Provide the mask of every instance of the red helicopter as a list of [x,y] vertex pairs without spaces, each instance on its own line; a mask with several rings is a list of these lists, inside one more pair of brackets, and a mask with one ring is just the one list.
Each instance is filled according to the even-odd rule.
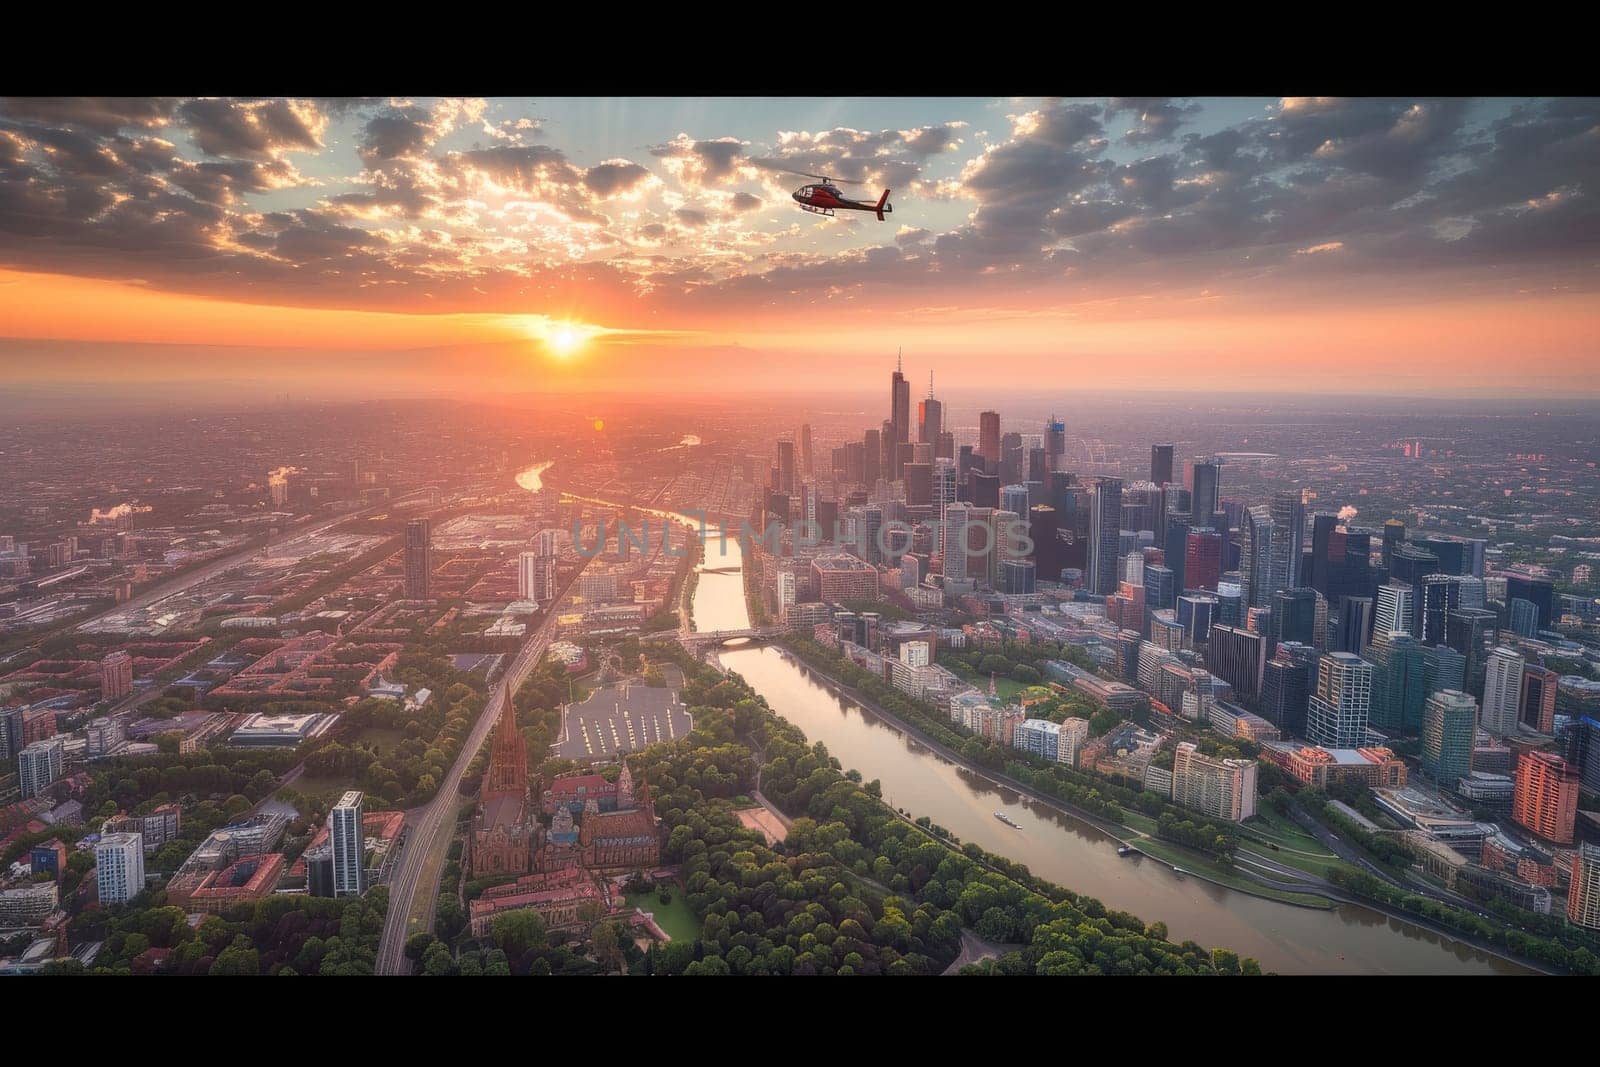
[[888,201],[890,190],[885,189],[877,203],[847,199],[838,188],[838,184],[862,185],[864,182],[836,179],[822,175],[790,171],[795,174],[818,179],[818,184],[807,184],[792,194],[795,201],[806,211],[826,216],[834,216],[837,210],[857,210],[874,212],[879,221],[884,221],[885,214],[893,211]]

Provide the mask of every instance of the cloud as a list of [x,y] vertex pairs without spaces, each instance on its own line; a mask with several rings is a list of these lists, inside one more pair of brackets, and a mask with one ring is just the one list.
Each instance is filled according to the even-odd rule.
[[614,159],[590,168],[584,173],[584,183],[590,190],[603,199],[628,193],[649,180],[653,176],[645,167],[624,159]]
[[244,101],[217,99],[197,99],[185,102],[179,109],[179,116],[197,147],[208,155],[254,158],[273,158],[290,149],[315,150],[321,148],[321,136],[328,119],[312,101],[268,100]]
[[[1193,101],[1154,99],[1023,103],[985,138],[954,121],[716,136],[677,135],[633,154],[591,162],[577,144],[547,144],[537,120],[484,101],[6,99],[0,100],[0,265],[142,281],[179,290],[320,303],[525,307],[530,296],[593,290],[594,299],[652,310],[665,294],[691,293],[698,306],[760,306],[874,290],[875,298],[924,306],[961,297],[1068,304],[1132,294],[1317,287],[1320,292],[1394,294],[1448,285],[1597,287],[1592,266],[1600,244],[1600,102],[1589,100],[1284,99],[1225,122]],[[791,169],[896,189],[896,229],[859,216],[825,223],[794,212]]]

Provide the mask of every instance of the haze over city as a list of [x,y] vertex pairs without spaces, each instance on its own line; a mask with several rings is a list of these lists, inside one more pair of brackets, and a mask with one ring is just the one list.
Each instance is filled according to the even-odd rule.
[[1600,100],[1570,98],[0,98],[0,976],[1171,976],[1600,974],[1600,210]]

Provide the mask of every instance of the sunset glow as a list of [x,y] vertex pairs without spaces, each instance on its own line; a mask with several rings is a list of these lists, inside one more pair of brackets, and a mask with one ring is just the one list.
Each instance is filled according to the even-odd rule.
[[[827,120],[807,101],[491,101],[285,102],[282,109],[236,101],[47,101],[16,98],[0,105],[0,185],[16,194],[0,204],[0,367],[19,381],[80,380],[157,368],[172,379],[206,380],[227,351],[261,349],[329,388],[349,385],[333,353],[395,353],[395,380],[458,393],[491,393],[525,377],[529,338],[554,391],[693,384],[714,391],[777,385],[800,366],[824,373],[913,347],[951,388],[1032,381],[1042,367],[1062,367],[1084,388],[1321,389],[1327,360],[1340,368],[1339,389],[1594,394],[1590,365],[1600,327],[1593,234],[1600,112],[1576,100],[843,100]],[[834,174],[867,199],[892,188],[896,213],[882,224],[863,211],[823,219],[797,210],[794,171]],[[1199,358],[1225,360],[1227,375],[1192,375]]]

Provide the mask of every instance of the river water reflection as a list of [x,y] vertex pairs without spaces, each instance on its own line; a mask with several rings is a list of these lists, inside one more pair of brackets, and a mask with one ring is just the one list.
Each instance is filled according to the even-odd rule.
[[[1173,940],[1192,939],[1209,947],[1225,947],[1257,959],[1266,970],[1283,973],[1452,974],[1527,973],[1521,966],[1366,908],[1308,909],[1256,897],[1173,872],[1170,866],[1146,857],[1119,858],[1114,841],[1092,826],[1020,796],[954,764],[824,686],[806,667],[771,647],[729,648],[719,654],[723,666],[741,675],[781,715],[867,780],[879,779],[886,799],[918,816],[926,815],[964,840],[1024,864],[1036,874],[1149,921],[1165,921]],[[694,622],[698,630],[744,629],[750,625],[741,572],[708,573],[741,565],[740,545],[731,537],[725,547],[712,535],[693,598]],[[1002,807],[1021,827],[1013,829],[993,817]]]

